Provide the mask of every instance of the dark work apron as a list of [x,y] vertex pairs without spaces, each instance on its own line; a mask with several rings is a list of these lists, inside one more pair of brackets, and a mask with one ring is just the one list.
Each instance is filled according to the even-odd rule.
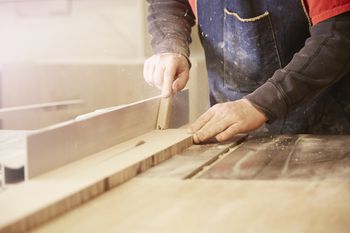
[[[210,105],[239,99],[252,92],[271,78],[276,70],[285,66],[289,63],[295,53],[299,51],[304,45],[305,41],[309,36],[309,25],[307,17],[304,12],[301,0],[197,0],[197,11],[200,38],[205,51],[210,91]],[[290,113],[283,119],[277,120],[271,124],[266,124],[263,129],[269,133],[303,133],[326,134],[344,134],[350,133],[350,127],[349,118],[350,106],[346,107],[350,99],[350,77],[341,81],[349,84],[337,86],[344,89],[341,93],[333,87],[326,91],[315,99]]]

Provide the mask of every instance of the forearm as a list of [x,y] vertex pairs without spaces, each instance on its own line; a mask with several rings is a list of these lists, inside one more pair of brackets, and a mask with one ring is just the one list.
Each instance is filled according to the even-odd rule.
[[320,23],[311,28],[311,37],[307,40],[303,49],[295,55],[289,64],[284,68],[276,71],[273,77],[251,94],[245,97],[259,109],[264,112],[271,122],[277,118],[281,118],[297,107],[310,100],[341,79],[350,71],[350,14],[348,14],[338,16]]
[[151,43],[154,53],[177,53],[183,55],[187,58],[189,57],[189,45],[191,42],[191,28],[195,23],[195,17],[187,0],[147,0],[149,4],[148,11],[148,22],[149,32],[152,37]]

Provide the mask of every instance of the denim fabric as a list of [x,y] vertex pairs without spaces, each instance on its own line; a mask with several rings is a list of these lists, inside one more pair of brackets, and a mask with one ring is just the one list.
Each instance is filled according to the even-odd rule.
[[224,60],[224,87],[237,92],[251,92],[266,82],[271,76],[276,69],[281,68],[277,46],[269,12],[252,19],[250,18],[251,21],[242,21],[245,19],[238,19],[235,12],[231,12],[227,7],[224,13],[224,27],[223,32],[224,48],[223,52]]
[[[298,52],[304,45],[306,40],[310,35],[308,20],[303,10],[300,0],[201,0],[197,0],[199,30],[201,41],[205,51],[210,91],[210,101],[211,105],[218,103],[240,99],[253,91],[271,78],[276,70],[286,66],[292,59],[294,54]],[[335,133],[350,133],[349,115],[350,105],[349,88],[350,84],[349,78],[344,78],[340,84],[335,85],[304,105],[297,108],[284,117],[266,125],[266,130],[270,133]],[[293,85],[289,88],[298,88]],[[311,48],[316,50],[322,48]]]

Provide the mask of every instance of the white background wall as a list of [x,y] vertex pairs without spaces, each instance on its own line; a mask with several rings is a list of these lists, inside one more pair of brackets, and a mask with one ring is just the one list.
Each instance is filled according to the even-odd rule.
[[6,0],[0,2],[0,57],[4,60],[24,60],[40,58],[40,59],[81,58],[107,59],[108,58],[125,58],[144,57],[146,49],[145,34],[146,30],[145,17],[145,0],[139,0],[27,0],[23,1],[19,0]]

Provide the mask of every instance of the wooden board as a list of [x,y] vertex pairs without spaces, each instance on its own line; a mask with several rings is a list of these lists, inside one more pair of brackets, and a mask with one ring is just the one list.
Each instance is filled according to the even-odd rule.
[[174,156],[172,158],[140,175],[141,177],[150,178],[170,178],[187,179],[192,177],[196,175],[208,166],[218,160],[227,153],[228,153],[232,150],[246,138],[246,135],[238,135],[229,142],[221,143],[216,143],[197,145],[193,145],[181,153]]
[[175,233],[218,232],[222,233],[241,232],[250,232],[273,233],[288,232],[327,233],[331,232],[344,233],[349,232],[350,226],[350,186],[349,182],[316,181],[312,182],[300,181],[250,181],[228,180],[187,180],[135,178],[129,182],[56,219],[37,229],[33,233],[71,233],[119,232],[138,233],[156,233],[160,232]]
[[170,117],[172,110],[171,105],[172,107],[172,101],[173,97],[171,96],[167,98],[161,98],[158,116],[156,129],[162,130],[170,128],[169,127]]
[[350,137],[346,135],[318,135],[296,135],[292,136],[284,135],[279,136],[263,137],[251,138],[243,143],[242,146],[228,155],[221,161],[213,166],[199,177],[201,178],[218,179],[306,179],[310,180],[314,179],[318,180],[327,178],[349,180],[350,178]]
[[186,130],[169,130],[162,131],[156,130],[123,143],[55,170],[33,179],[0,193],[0,232],[22,232],[39,225],[46,221],[55,217],[101,194],[158,164],[176,154],[181,152],[192,144],[192,136],[187,133]]
[[[160,96],[120,107],[110,108],[105,111],[99,111],[91,115],[40,130],[28,136],[27,141],[28,164],[27,165],[27,177],[31,178],[87,156],[155,129],[156,127],[160,101]],[[188,90],[176,94],[173,102],[174,114],[176,113],[176,117],[170,117],[170,128],[176,128],[184,124],[188,123]]]

